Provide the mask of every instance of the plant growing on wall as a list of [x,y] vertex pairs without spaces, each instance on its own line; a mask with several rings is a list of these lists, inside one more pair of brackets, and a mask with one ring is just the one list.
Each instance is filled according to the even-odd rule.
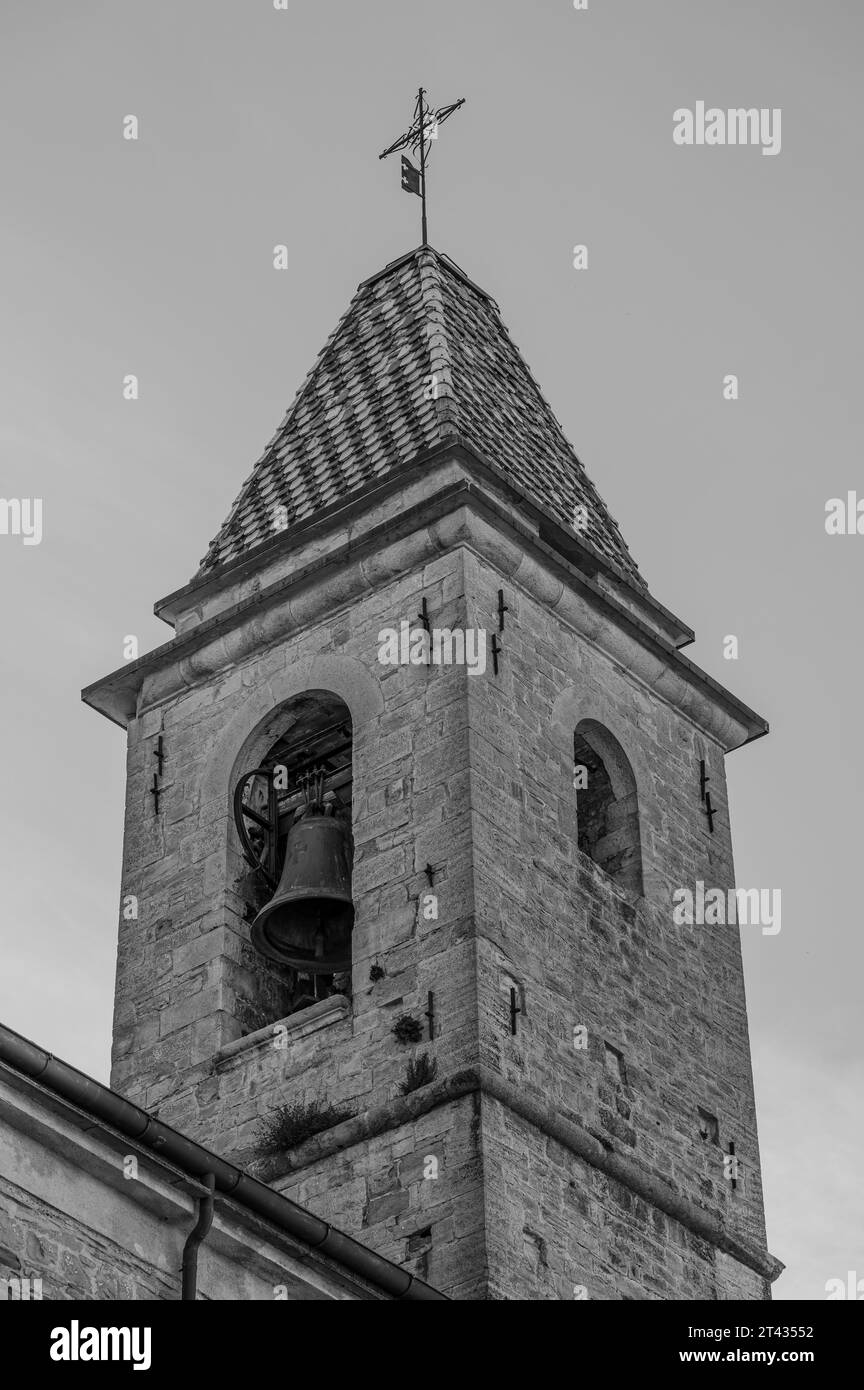
[[428,1054],[424,1053],[409,1061],[406,1073],[406,1079],[401,1088],[402,1094],[407,1095],[433,1081],[437,1073],[437,1060],[431,1059]]
[[407,1044],[420,1041],[423,1035],[423,1029],[421,1023],[408,1014],[402,1014],[396,1021],[391,1031],[399,1043]]
[[257,1144],[260,1154],[272,1154],[279,1153],[297,1146],[306,1140],[352,1117],[352,1112],[346,1109],[340,1110],[331,1105],[323,1106],[318,1102],[280,1106],[258,1122]]

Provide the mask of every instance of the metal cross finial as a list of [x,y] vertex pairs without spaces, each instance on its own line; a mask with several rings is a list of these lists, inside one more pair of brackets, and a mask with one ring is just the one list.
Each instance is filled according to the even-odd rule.
[[[422,204],[422,245],[428,245],[426,189],[426,166],[428,141],[437,138],[438,126],[465,103],[465,98],[433,111],[426,101],[424,90],[421,86],[418,93],[412,125],[398,140],[379,155],[379,159],[383,159],[390,154],[410,147],[412,152],[420,154],[420,169],[419,188]],[[403,158],[403,186],[412,192],[417,190],[404,182],[404,167],[406,162]]]

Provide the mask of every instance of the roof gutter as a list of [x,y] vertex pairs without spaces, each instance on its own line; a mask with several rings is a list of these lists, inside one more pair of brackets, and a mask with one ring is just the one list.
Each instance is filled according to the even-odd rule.
[[[222,1193],[313,1250],[318,1251],[394,1299],[409,1301],[449,1301],[446,1296],[272,1189],[264,1185],[101,1084],[0,1023],[0,1060],[160,1156],[166,1158],[205,1186],[211,1174],[215,1191]],[[195,1231],[201,1239],[205,1233],[200,1215]]]

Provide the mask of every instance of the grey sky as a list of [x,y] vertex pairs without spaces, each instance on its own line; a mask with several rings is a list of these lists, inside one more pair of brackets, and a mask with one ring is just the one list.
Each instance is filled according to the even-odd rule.
[[[2,9],[2,496],[44,498],[44,539],[38,547],[1,535],[3,936],[0,1018],[94,1075],[107,1078],[123,811],[124,735],[79,703],[79,688],[121,664],[123,636],[136,633],[143,652],[171,635],[151,614],[154,601],[187,581],[358,282],[419,242],[419,202],[400,191],[398,159],[376,159],[407,125],[421,81],[436,105],[467,97],[432,150],[429,238],[498,300],[506,323],[624,534],[655,596],[697,629],[689,655],[772,721],[772,735],[727,760],[739,885],[782,888],[782,933],[743,932],[770,1247],[788,1266],[776,1296],[822,1299],[826,1279],[864,1270],[860,1016],[861,594],[864,537],[826,537],[825,500],[864,487],[860,448],[862,162],[859,81],[864,13],[856,3],[593,0],[582,14],[567,0],[324,3],[221,0],[30,4],[7,0]],[[756,148],[676,147],[671,113],[696,104],[782,108],[782,153],[769,159]],[[740,376],[740,400],[722,400],[724,374]],[[122,400],[122,377],[140,376],[140,400]],[[121,139],[123,116],[141,119],[138,143]],[[572,270],[573,244],[588,244],[589,270]],[[723,660],[723,635],[740,637],[740,660]],[[288,244],[290,269],[272,269],[274,244]]]

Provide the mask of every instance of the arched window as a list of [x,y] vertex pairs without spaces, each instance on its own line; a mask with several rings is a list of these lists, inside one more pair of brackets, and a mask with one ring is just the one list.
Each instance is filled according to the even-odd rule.
[[256,756],[253,767],[241,770],[236,781],[234,811],[245,863],[238,886],[251,930],[251,946],[245,960],[255,981],[246,1009],[250,1032],[336,994],[351,996],[351,927],[354,909],[350,899],[352,844],[352,722],[347,705],[328,691],[311,691],[296,697],[273,716],[255,743],[266,750]]
[[602,725],[593,720],[582,720],[574,731],[573,748],[577,802],[577,841],[579,850],[585,854],[620,886],[638,895],[643,893],[641,850],[636,783],[630,764],[619,743]]

